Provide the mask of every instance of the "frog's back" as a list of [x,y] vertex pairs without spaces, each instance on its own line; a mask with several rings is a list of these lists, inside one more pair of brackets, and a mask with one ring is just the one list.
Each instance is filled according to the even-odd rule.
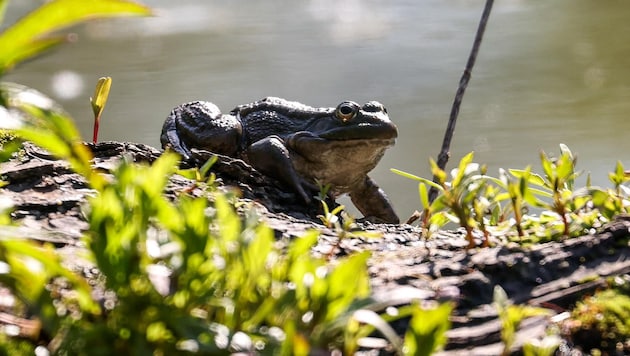
[[248,104],[241,105],[232,110],[231,114],[237,116],[242,123],[246,144],[250,144],[271,135],[276,135],[282,138],[293,133],[305,130],[309,123],[318,118],[331,115],[335,109],[329,108],[316,108],[296,102],[274,97],[268,97],[261,100]]

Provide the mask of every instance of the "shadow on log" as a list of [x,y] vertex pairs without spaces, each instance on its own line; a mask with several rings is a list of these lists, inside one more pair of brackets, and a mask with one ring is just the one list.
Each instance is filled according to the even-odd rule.
[[[445,355],[492,355],[501,353],[500,335],[501,325],[492,304],[493,288],[499,284],[514,303],[545,307],[559,314],[584,295],[604,286],[607,277],[630,273],[630,249],[628,245],[630,217],[620,217],[597,234],[524,248],[514,244],[481,249],[466,250],[464,234],[458,231],[441,231],[428,241],[422,238],[420,229],[409,225],[362,224],[363,229],[383,233],[380,239],[346,239],[337,245],[336,234],[318,223],[317,215],[321,213],[318,201],[306,207],[294,193],[276,181],[258,173],[241,160],[221,156],[212,168],[224,189],[237,189],[244,200],[257,210],[262,219],[276,231],[277,237],[292,238],[314,228],[321,230],[321,238],[313,253],[343,255],[362,250],[369,250],[373,253],[369,263],[374,300],[383,307],[407,304],[416,300],[454,300],[457,306],[452,318],[453,326],[449,332]],[[16,206],[12,217],[19,222],[19,234],[54,243],[60,250],[81,248],[80,238],[87,225],[81,213],[81,205],[92,192],[79,175],[71,172],[67,163],[55,159],[33,146],[26,144],[26,150],[20,157],[0,165],[0,175],[8,184],[0,189],[0,198],[10,198]],[[160,150],[141,144],[105,142],[97,144],[87,144],[95,154],[94,167],[108,172],[120,159],[151,162],[161,154]],[[551,319],[544,317],[525,319],[517,336],[520,342],[543,336]],[[190,181],[174,174],[166,193],[174,199],[182,190],[198,196],[206,193]],[[399,333],[404,334],[405,320],[393,325]],[[209,156],[199,151],[197,158],[202,160]]]

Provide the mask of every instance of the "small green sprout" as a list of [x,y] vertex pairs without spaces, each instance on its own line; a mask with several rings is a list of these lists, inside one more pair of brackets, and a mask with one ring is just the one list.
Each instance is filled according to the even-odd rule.
[[[485,167],[472,162],[475,153],[471,152],[461,159],[458,167],[451,172],[451,182],[447,181],[448,174],[439,168],[434,160],[430,160],[433,176],[436,177],[436,182],[404,172],[397,170],[391,170],[395,173],[413,179],[437,189],[438,195],[436,199],[428,205],[428,195],[421,190],[426,190],[426,186],[420,185],[420,193],[425,212],[429,212],[431,216],[435,216],[439,213],[446,217],[451,221],[457,223],[465,230],[469,249],[475,246],[473,232],[478,226],[478,219],[482,219],[486,209],[481,209],[476,214],[474,205],[478,204],[477,209],[482,208],[478,201],[479,197],[486,191],[487,179],[485,172]],[[484,239],[484,246],[488,245],[488,240]]]
[[107,102],[108,97],[111,87],[112,81],[111,77],[101,77],[98,81],[96,86],[95,91],[94,97],[91,97],[90,100],[92,108],[94,115],[93,138],[93,143],[97,143],[101,116],[105,106]]

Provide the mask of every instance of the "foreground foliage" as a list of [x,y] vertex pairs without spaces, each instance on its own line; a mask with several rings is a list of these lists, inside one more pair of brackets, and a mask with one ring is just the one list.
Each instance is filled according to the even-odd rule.
[[[4,74],[18,64],[42,53],[66,41],[66,36],[57,34],[55,32],[68,27],[91,19],[127,16],[145,16],[150,14],[150,10],[146,7],[129,1],[121,0],[53,0],[47,2],[21,19],[17,22],[0,33],[0,76]],[[2,22],[9,0],[0,0],[0,25]]]

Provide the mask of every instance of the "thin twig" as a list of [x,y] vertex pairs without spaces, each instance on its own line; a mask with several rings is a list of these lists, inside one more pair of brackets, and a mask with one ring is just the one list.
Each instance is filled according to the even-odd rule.
[[[486,0],[486,2],[469,57],[466,67],[460,80],[459,86],[453,103],[450,115],[441,150],[438,156],[437,164],[440,169],[444,170],[450,156],[450,146],[454,132],[458,115],[462,100],[472,73],[472,72],[483,37],[493,4],[494,0]],[[429,201],[432,202],[435,198],[437,194],[437,190],[431,186],[429,194]],[[435,175],[432,180],[436,181]]]

